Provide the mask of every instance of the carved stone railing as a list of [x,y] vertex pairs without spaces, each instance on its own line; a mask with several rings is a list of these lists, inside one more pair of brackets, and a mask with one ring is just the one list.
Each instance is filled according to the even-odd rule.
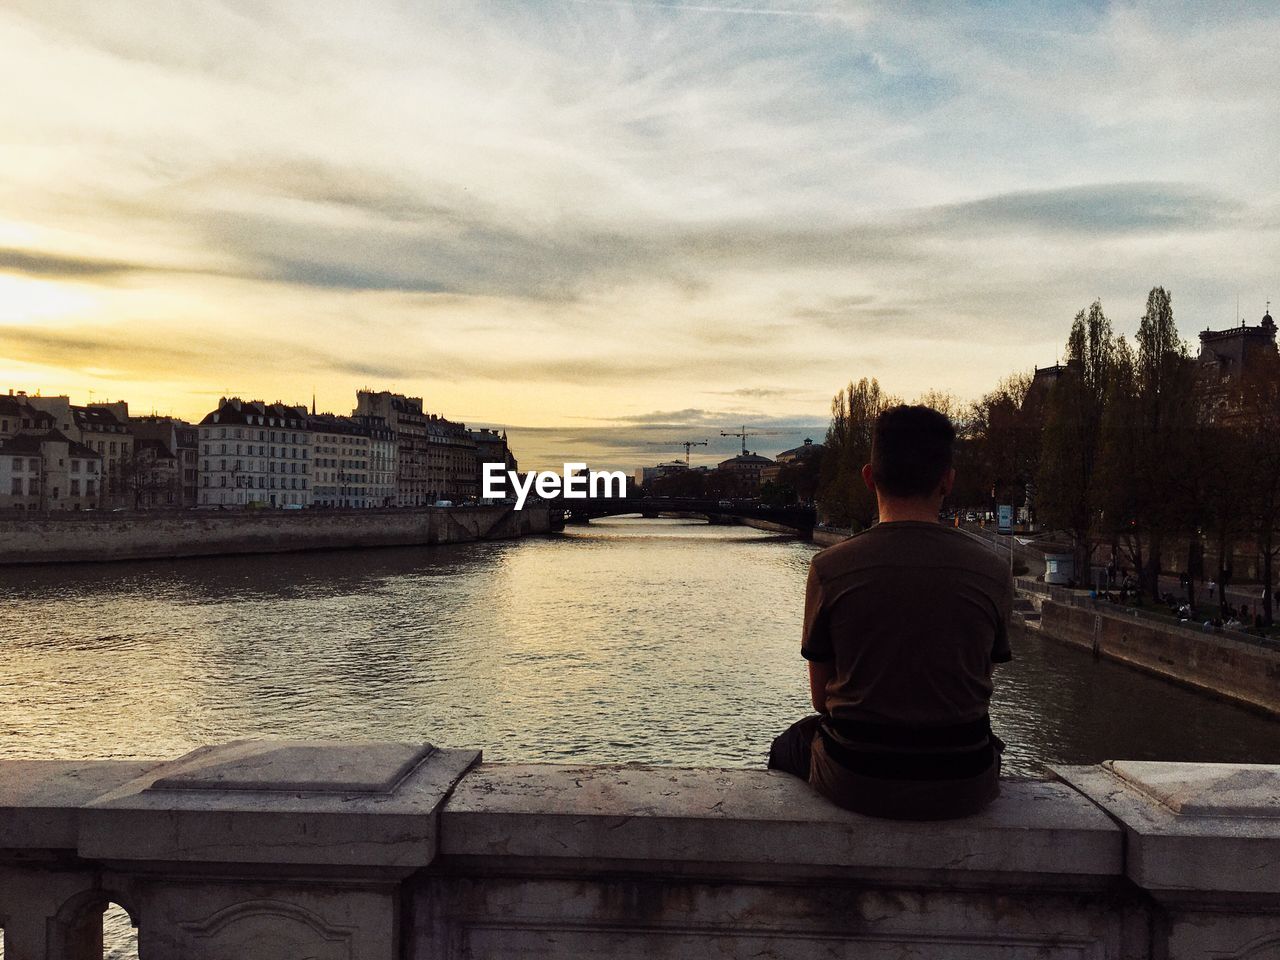
[[759,771],[479,764],[479,753],[410,744],[243,741],[200,750],[168,763],[0,762],[0,914],[7,960],[98,960],[102,955],[101,911],[111,901],[124,907],[137,925],[141,960],[426,960],[430,958],[586,957],[971,958],[1280,958],[1280,767],[1134,763],[1055,769],[1053,780],[1004,782],[1000,799],[980,816],[937,824],[873,820],[836,809],[791,777]]

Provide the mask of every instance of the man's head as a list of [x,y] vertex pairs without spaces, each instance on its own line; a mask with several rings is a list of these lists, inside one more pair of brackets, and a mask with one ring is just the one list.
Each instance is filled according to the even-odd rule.
[[881,500],[934,502],[949,493],[954,479],[953,460],[954,428],[946,416],[928,407],[901,405],[884,410],[878,418],[873,431],[871,462],[863,470],[863,478]]

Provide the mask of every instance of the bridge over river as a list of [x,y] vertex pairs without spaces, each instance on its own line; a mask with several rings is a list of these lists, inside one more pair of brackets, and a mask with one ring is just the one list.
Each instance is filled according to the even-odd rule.
[[553,509],[563,509],[564,523],[584,523],[597,518],[625,515],[638,515],[650,518],[673,514],[705,516],[711,523],[728,523],[744,520],[763,521],[791,529],[807,537],[815,525],[816,515],[813,507],[800,505],[770,506],[751,501],[704,498],[661,498],[639,497],[569,499],[559,497],[546,502]]

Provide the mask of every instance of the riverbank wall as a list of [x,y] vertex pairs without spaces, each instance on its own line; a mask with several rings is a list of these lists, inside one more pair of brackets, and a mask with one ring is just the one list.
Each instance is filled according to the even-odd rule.
[[113,902],[130,913],[143,960],[281,960],[391,960],[535,958],[554,960],[720,957],[958,960],[1264,960],[1280,949],[1280,767],[1111,761],[1096,767],[1057,767],[1038,780],[1003,780],[998,800],[978,816],[942,822],[875,820],[836,808],[794,776],[761,770],[483,763],[479,752],[403,742],[241,741],[208,746],[171,761],[0,761],[0,923],[9,960],[102,960],[102,909]]
[[517,511],[508,506],[493,507],[342,511],[189,512],[165,514],[72,514],[58,517],[0,520],[0,565],[112,561],[397,546],[422,546],[510,538],[547,533],[551,531],[550,511],[543,509]]
[[815,528],[812,532],[812,542],[821,547],[828,547],[844,541],[852,535],[852,531],[844,528]]
[[1280,651],[1223,636],[1129,618],[1093,608],[1071,605],[1045,598],[1040,605],[1040,635],[1089,650],[1097,656],[1120,662],[1142,671],[1243,705],[1280,718]]
[[735,521],[743,525],[763,531],[799,537],[803,539],[807,539],[805,531],[767,520],[745,517]]

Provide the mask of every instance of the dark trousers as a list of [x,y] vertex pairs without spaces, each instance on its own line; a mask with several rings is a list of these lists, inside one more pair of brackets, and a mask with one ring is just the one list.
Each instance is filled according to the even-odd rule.
[[812,743],[822,716],[815,714],[804,718],[793,724],[772,741],[767,767],[797,776],[806,782],[810,779]]
[[[1005,745],[992,733],[981,771],[964,770],[952,776],[899,778],[849,769],[829,755],[830,749],[818,735],[822,716],[812,715],[795,722],[771,743],[767,768],[791,774],[809,783],[820,793],[841,807],[871,816],[909,820],[942,820],[971,815],[986,807],[999,794],[1000,755]],[[815,738],[822,754],[815,772],[813,761]],[[929,763],[936,763],[945,770],[951,757],[931,758]],[[966,767],[975,759],[963,754],[960,758]]]

